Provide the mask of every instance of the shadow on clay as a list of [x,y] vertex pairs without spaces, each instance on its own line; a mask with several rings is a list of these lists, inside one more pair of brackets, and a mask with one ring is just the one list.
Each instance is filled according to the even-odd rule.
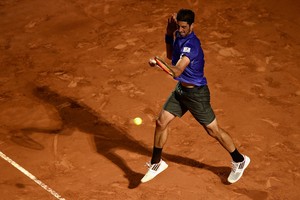
[[[136,172],[127,165],[126,160],[118,155],[115,151],[120,149],[124,149],[133,152],[150,157],[152,151],[139,141],[137,141],[132,137],[126,133],[126,131],[115,125],[108,122],[88,106],[82,103],[77,102],[71,98],[63,96],[51,90],[47,87],[37,87],[33,92],[34,95],[45,102],[54,106],[57,110],[62,120],[63,126],[70,128],[76,128],[83,132],[93,135],[96,149],[98,153],[105,157],[121,169],[124,173],[129,182],[128,188],[132,189],[138,187],[141,182],[140,181],[144,174]],[[219,176],[222,183],[227,184],[226,179],[230,171],[230,167],[216,167],[202,163],[192,159],[180,156],[165,153],[164,158],[172,162],[192,167],[204,169],[208,170]],[[33,146],[38,146],[35,141]],[[41,148],[33,148],[37,150]]]
[[244,196],[248,196],[250,199],[255,200],[259,199],[262,200],[269,199],[269,195],[268,192],[264,191],[250,189],[248,188],[249,189],[244,188],[240,188],[238,189],[234,189],[233,191],[239,194],[242,194]]

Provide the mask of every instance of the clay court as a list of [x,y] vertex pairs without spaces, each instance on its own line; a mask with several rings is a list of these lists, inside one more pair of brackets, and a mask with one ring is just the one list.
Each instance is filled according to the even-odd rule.
[[[300,67],[300,2],[292,0],[242,0],[227,1],[205,0],[151,0],[147,1],[121,0],[86,1],[82,0],[0,0],[0,127],[0,191],[2,200],[46,200],[56,199],[79,200],[158,200],[213,200],[217,199],[232,200],[299,200],[300,174]],[[239,150],[251,158],[251,163],[240,180],[233,185],[226,182],[231,166],[231,157],[195,120],[190,113],[172,122],[168,141],[164,149],[163,157],[169,165],[168,169],[151,181],[141,184],[140,180],[147,171],[145,164],[151,157],[155,120],[163,104],[177,82],[158,68],[150,68],[147,61],[156,55],[166,59],[164,37],[168,17],[181,8],[190,8],[196,12],[195,32],[200,38],[205,55],[205,72],[211,92],[211,102],[220,125],[229,132]],[[143,123],[138,126],[132,122],[135,117],[142,117]],[[36,177],[35,181],[27,175],[26,171]]]

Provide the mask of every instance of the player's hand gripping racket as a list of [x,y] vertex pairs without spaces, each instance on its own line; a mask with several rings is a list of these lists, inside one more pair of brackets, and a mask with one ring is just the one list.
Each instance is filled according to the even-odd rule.
[[156,56],[154,59],[156,63],[154,63],[158,66],[164,71],[173,77],[175,76],[175,73],[174,72],[168,64],[163,61],[160,57]]

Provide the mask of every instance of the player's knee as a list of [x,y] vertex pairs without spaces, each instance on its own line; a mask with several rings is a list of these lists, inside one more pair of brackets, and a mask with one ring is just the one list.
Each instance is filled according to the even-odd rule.
[[207,132],[210,136],[211,136],[215,138],[217,138],[221,135],[220,128],[218,127],[207,127],[205,128]]
[[167,123],[163,120],[160,118],[159,117],[156,121],[156,127],[161,129],[165,129],[167,127]]

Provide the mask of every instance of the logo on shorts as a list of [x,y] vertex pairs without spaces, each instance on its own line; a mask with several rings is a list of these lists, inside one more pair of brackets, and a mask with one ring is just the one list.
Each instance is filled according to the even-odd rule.
[[191,48],[187,47],[184,47],[183,50],[183,52],[190,53]]

